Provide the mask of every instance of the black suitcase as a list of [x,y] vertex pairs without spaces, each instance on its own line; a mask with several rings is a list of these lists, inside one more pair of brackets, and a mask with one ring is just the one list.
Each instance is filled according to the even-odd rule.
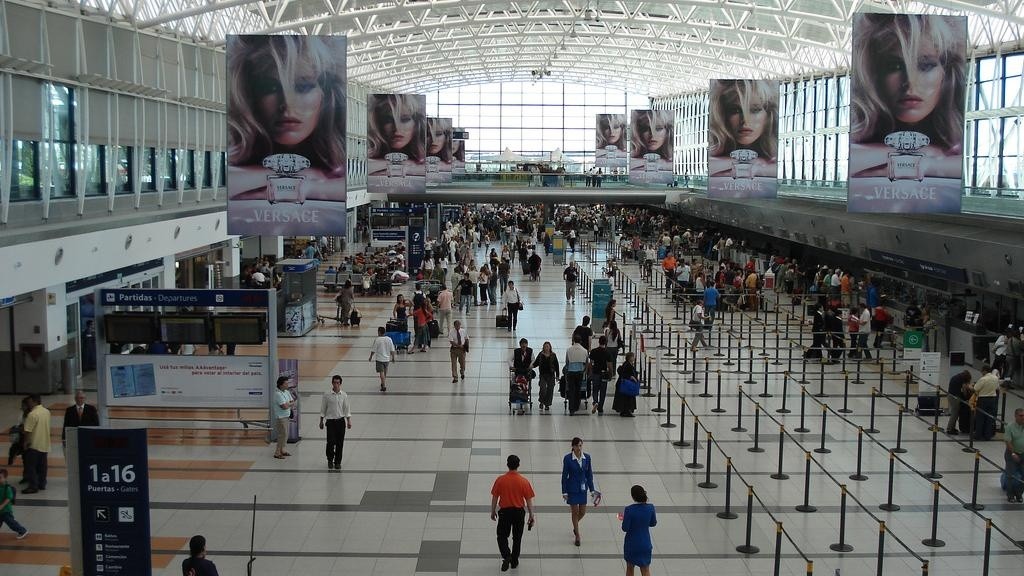
[[408,332],[408,320],[388,320],[385,327],[386,332]]
[[497,315],[495,319],[495,328],[509,328],[509,320],[507,315]]
[[441,333],[438,320],[430,320],[427,324],[430,336],[433,339],[439,338]]
[[940,416],[943,414],[939,399],[936,395],[932,394],[928,395],[919,395],[917,398],[917,403],[916,414],[923,416],[934,416],[937,409]]

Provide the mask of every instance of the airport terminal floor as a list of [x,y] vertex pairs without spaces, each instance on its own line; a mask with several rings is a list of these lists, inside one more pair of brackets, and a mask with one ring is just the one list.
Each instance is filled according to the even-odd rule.
[[[426,353],[400,354],[389,370],[387,393],[380,392],[368,348],[390,313],[394,297],[358,297],[363,325],[349,328],[330,322],[301,339],[282,339],[279,355],[300,360],[301,441],[288,447],[292,457],[275,460],[272,446],[256,438],[234,444],[170,442],[150,444],[152,520],[156,575],[178,575],[192,534],[206,535],[210,558],[224,575],[244,575],[249,555],[251,499],[256,496],[254,575],[442,574],[478,575],[499,573],[500,561],[489,511],[491,485],[513,453],[536,491],[537,524],[524,535],[518,574],[595,576],[623,574],[623,534],[617,516],[630,501],[630,486],[643,485],[657,510],[652,573],[690,576],[771,574],[778,560],[781,574],[806,574],[811,559],[814,574],[918,574],[925,558],[931,575],[981,575],[987,545],[991,548],[989,575],[1020,576],[1022,554],[1012,540],[1024,536],[1024,507],[1006,502],[995,467],[982,459],[976,489],[981,512],[967,511],[959,500],[971,502],[975,455],[964,451],[965,438],[937,434],[935,471],[942,475],[937,509],[933,510],[934,484],[927,477],[933,457],[930,421],[906,412],[891,487],[894,513],[878,509],[889,497],[889,448],[897,447],[898,405],[903,399],[903,375],[882,373],[887,398],[876,398],[874,423],[879,432],[863,438],[861,471],[867,480],[849,480],[858,470],[858,427],[869,428],[871,389],[880,386],[878,365],[864,362],[859,383],[845,383],[841,365],[807,364],[804,433],[800,433],[801,389],[796,373],[784,384],[787,363],[800,371],[799,351],[775,353],[775,328],[787,322],[785,315],[765,314],[745,327],[748,339],[728,356],[714,356],[715,345],[699,356],[696,373],[683,373],[675,345],[659,350],[653,333],[646,334],[645,349],[652,359],[660,355],[662,407],[670,407],[672,423],[679,424],[682,394],[688,406],[682,428],[665,428],[669,414],[654,412],[659,398],[639,396],[636,418],[622,418],[606,406],[604,414],[565,415],[558,393],[549,413],[535,406],[523,416],[509,413],[507,356],[520,337],[537,351],[549,340],[562,360],[572,331],[592,306],[581,291],[571,303],[565,299],[560,267],[547,258],[536,283],[512,272],[526,305],[514,334],[494,327],[498,306],[478,306],[453,316],[466,324],[471,342],[465,382],[452,383],[447,342],[443,338]],[[52,480],[46,492],[19,496],[15,513],[31,534],[19,542],[10,531],[0,533],[0,572],[5,576],[55,576],[67,559],[67,504],[64,460],[57,446],[50,455]],[[581,521],[582,545],[575,547],[568,508],[561,499],[561,461],[575,435],[582,438],[604,500]],[[334,373],[342,375],[353,413],[340,472],[327,469],[324,432],[316,427],[320,399]],[[667,323],[687,335],[671,303],[641,279],[635,263],[621,266]],[[600,277],[604,249],[575,256],[585,274]],[[842,554],[829,548],[840,541],[841,483],[848,489],[843,542],[854,549]],[[984,457],[1002,466],[1002,442],[978,442]],[[736,519],[723,519],[727,485],[724,454],[731,458],[730,505]],[[786,426],[782,466],[789,479],[778,479],[780,422]],[[739,327],[740,317],[720,314],[716,330]],[[633,320],[637,312],[619,292],[618,311]],[[67,405],[68,397],[46,397],[58,425],[57,407]],[[4,397],[0,406],[6,415],[17,410],[17,398]],[[321,313],[334,312],[332,295],[320,294]],[[880,520],[885,520],[884,559],[879,560]],[[805,449],[810,456],[809,492],[805,493]],[[747,555],[736,550],[747,541],[751,544],[761,551]],[[986,545],[985,518],[997,527]],[[710,397],[703,397],[705,365],[708,369]],[[784,530],[776,561],[777,520]],[[945,547],[928,547],[921,540],[943,539]],[[805,497],[816,513],[797,512]],[[649,379],[658,392],[657,359]],[[800,327],[794,319],[787,330],[794,339]],[[697,447],[673,445],[681,438]],[[852,381],[857,367],[845,364]],[[716,442],[708,457],[708,435]]]

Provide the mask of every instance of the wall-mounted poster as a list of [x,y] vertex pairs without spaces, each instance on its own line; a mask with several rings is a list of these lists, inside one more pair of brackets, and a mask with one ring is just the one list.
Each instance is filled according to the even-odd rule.
[[346,38],[342,36],[252,36],[228,36],[226,48],[228,83],[228,234],[291,235],[343,235],[346,222]]
[[667,185],[674,181],[673,169],[674,121],[674,112],[666,110],[632,110],[630,119],[631,143],[629,169],[629,183],[634,184],[656,184]]
[[775,198],[777,193],[778,110],[779,91],[777,82],[764,80],[711,80],[709,94],[709,173],[708,194],[709,198]]
[[425,96],[413,94],[370,94],[367,98],[367,163],[368,177],[367,188],[369,193],[425,193],[426,134],[427,129]]
[[466,140],[453,140],[453,175],[465,175],[466,173],[465,150]]
[[966,59],[967,37],[966,17],[937,15],[865,14],[854,15],[851,69],[851,93],[848,210],[852,212],[894,213],[959,213],[961,209],[966,83]]
[[595,166],[604,168],[613,167],[626,167],[628,162],[627,145],[628,134],[625,114],[596,114],[595,148]]
[[431,184],[448,183],[452,181],[453,158],[452,139],[452,118],[428,118],[426,170],[426,181]]

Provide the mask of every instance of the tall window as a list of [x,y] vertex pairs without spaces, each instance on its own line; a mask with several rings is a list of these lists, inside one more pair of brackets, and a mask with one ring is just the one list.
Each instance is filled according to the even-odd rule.
[[47,127],[53,140],[53,159],[50,169],[50,183],[52,197],[69,197],[75,195],[74,179],[75,175],[74,168],[75,164],[74,151],[74,93],[71,87],[59,84],[49,83],[45,84],[50,103]]
[[175,190],[178,188],[177,169],[177,149],[165,149],[163,156],[164,168],[163,174],[164,184],[164,190]]
[[155,178],[156,168],[156,150],[152,147],[142,148],[143,157],[140,159],[141,177],[141,186],[143,192],[156,190],[156,182]]
[[645,109],[649,107],[647,95],[636,95],[602,87],[546,82],[528,83],[509,82],[458,87],[427,94],[427,115],[453,118],[453,126],[470,131],[470,139],[466,141],[466,161],[470,163],[497,156],[506,148],[520,155],[536,158],[546,158],[558,148],[567,157],[583,166],[594,163],[594,144],[595,115],[599,113],[628,114],[630,109]]
[[38,175],[38,142],[15,140],[13,144],[13,157],[12,170],[10,170],[11,186],[10,200],[14,201],[39,199]]
[[132,163],[134,148],[126,146],[119,146],[116,169],[115,189],[118,194],[127,194],[133,192],[133,182],[134,176]]
[[86,196],[101,196],[106,194],[105,162],[106,154],[106,147],[102,145],[88,145],[85,150],[84,156],[81,160],[85,163],[85,181],[84,183]]
[[195,150],[184,150],[185,160],[183,179],[185,183],[185,189],[194,189],[196,184],[195,161]]

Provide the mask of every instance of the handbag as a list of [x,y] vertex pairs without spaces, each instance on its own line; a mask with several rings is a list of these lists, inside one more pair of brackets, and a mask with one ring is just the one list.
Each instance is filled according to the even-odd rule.
[[518,305],[518,310],[521,310],[520,311],[524,309],[524,305],[520,295],[519,296],[518,290],[515,290],[518,301],[517,303]]
[[635,397],[640,395],[640,385],[637,380],[630,378],[626,378],[621,381],[620,386],[621,395]]

